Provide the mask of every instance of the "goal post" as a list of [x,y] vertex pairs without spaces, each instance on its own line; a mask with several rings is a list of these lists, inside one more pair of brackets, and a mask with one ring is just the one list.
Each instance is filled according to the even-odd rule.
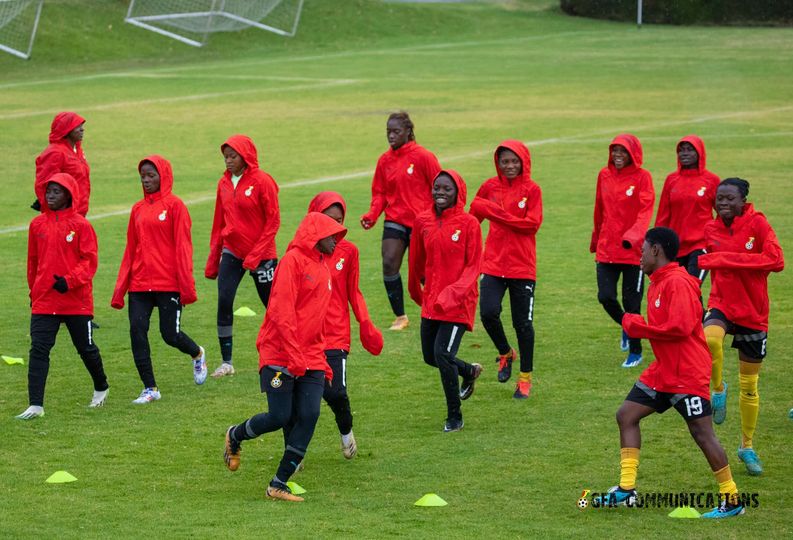
[[290,37],[296,35],[304,0],[130,0],[125,22],[138,26],[193,46],[200,47],[206,43],[211,33],[237,31],[252,27],[272,32],[284,36]]
[[32,51],[35,36],[42,9],[43,0],[0,0],[0,50],[23,59],[29,59]]

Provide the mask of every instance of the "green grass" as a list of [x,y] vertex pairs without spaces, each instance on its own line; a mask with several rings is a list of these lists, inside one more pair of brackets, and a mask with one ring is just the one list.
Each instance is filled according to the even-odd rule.
[[[348,378],[360,454],[349,463],[340,455],[335,424],[324,406],[304,470],[295,480],[309,491],[303,506],[266,502],[262,494],[283,449],[280,433],[246,444],[241,470],[232,476],[220,461],[223,429],[265,407],[257,384],[255,340],[261,317],[236,320],[236,377],[195,387],[186,360],[151,333],[155,369],[164,399],[144,408],[129,404],[141,389],[130,353],[126,313],[108,307],[125,239],[126,215],[94,220],[100,243],[100,267],[95,280],[97,335],[112,389],[105,409],[87,410],[91,384],[64,330],[53,352],[44,418],[27,423],[12,419],[27,403],[25,367],[0,365],[0,491],[1,537],[253,537],[472,537],[673,536],[728,538],[789,536],[791,408],[789,359],[793,354],[791,272],[770,277],[772,303],[769,354],[761,375],[762,410],[755,444],[767,469],[763,478],[748,477],[734,455],[739,439],[737,392],[730,393],[728,422],[716,430],[726,448],[740,490],[760,493],[760,507],[727,524],[671,520],[664,509],[604,512],[574,508],[582,489],[602,490],[617,482],[619,445],[614,413],[639,372],[620,369],[619,331],[597,304],[592,256],[587,253],[595,181],[613,135],[628,130],[640,137],[657,192],[674,165],[675,142],[692,131],[705,139],[711,171],[752,181],[750,199],[768,216],[788,254],[793,252],[793,214],[789,213],[793,134],[793,29],[636,27],[562,16],[551,0],[429,5],[391,4],[373,0],[307,1],[298,36],[289,40],[254,31],[212,36],[209,47],[198,50],[122,23],[126,2],[47,2],[32,60],[0,56],[0,128],[3,134],[0,294],[0,353],[27,357],[29,308],[25,287],[26,232],[8,232],[29,222],[35,156],[43,149],[54,112],[75,109],[87,118],[85,146],[92,169],[92,216],[128,209],[141,195],[135,164],[147,154],[158,152],[173,161],[176,193],[191,204],[199,302],[185,311],[184,328],[207,349],[213,366],[219,355],[215,335],[215,283],[202,278],[212,214],[211,196],[223,166],[218,145],[232,133],[248,133],[257,143],[262,164],[281,185],[282,228],[277,239],[281,254],[313,194],[331,188],[348,198],[350,237],[361,248],[363,290],[376,323],[385,328],[391,319],[380,277],[379,230],[364,233],[355,222],[368,206],[371,169],[385,146],[386,113],[404,107],[413,117],[419,142],[435,152],[444,166],[459,169],[472,192],[493,173],[492,150],[505,137],[529,142],[535,179],[543,188],[545,221],[538,237],[537,345],[534,394],[526,403],[511,399],[512,385],[497,384],[493,348],[480,325],[462,341],[461,357],[486,365],[475,396],[464,405],[465,431],[450,435],[440,433],[445,408],[437,374],[421,361],[417,324],[402,334],[387,333],[384,354],[375,359],[354,344]],[[645,420],[639,488],[647,492],[713,491],[714,480],[680,418],[673,413]],[[444,509],[418,509],[411,504],[429,491],[450,502]],[[250,281],[240,287],[237,303],[262,312]],[[56,486],[43,483],[53,471],[64,469],[78,477],[77,483]],[[737,389],[737,361],[731,349],[726,354],[726,379]],[[418,323],[418,309],[410,304],[408,314]]]

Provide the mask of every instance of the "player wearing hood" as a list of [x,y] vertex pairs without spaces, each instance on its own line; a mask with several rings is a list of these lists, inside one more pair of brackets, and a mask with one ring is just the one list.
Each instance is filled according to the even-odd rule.
[[720,182],[719,177],[706,169],[706,153],[703,141],[695,135],[690,135],[680,140],[677,145],[677,170],[666,177],[661,195],[655,223],[656,227],[667,227],[673,229],[680,238],[680,255],[676,261],[693,276],[703,282],[708,271],[698,268],[697,260],[704,251],[705,244],[704,233],[705,225],[713,220],[713,210],[717,187]]
[[447,404],[447,415],[443,432],[460,431],[464,425],[460,402],[473,395],[475,382],[482,372],[482,365],[466,363],[456,356],[465,330],[472,330],[476,309],[482,248],[481,231],[478,220],[464,209],[467,191],[463,178],[455,170],[443,170],[433,180],[432,192],[434,206],[416,217],[409,253],[409,292],[411,297],[421,308],[422,321],[420,330],[424,362],[438,369]]
[[266,489],[266,497],[302,503],[302,498],[291,493],[287,483],[304,458],[318,419],[326,378],[336,384],[325,357],[326,341],[323,329],[333,293],[332,279],[328,264],[337,245],[346,233],[346,229],[331,217],[318,212],[310,212],[301,222],[291,243],[276,270],[269,304],[257,341],[259,357],[261,391],[267,394],[268,412],[257,414],[237,425],[230,426],[226,433],[224,458],[227,468],[233,472],[239,468],[242,442],[289,426],[284,453],[277,471]]
[[112,308],[120,309],[124,308],[124,297],[128,291],[131,346],[135,364],[145,388],[133,403],[144,404],[160,399],[161,394],[155,381],[148,338],[148,332],[152,311],[156,307],[159,313],[160,333],[166,343],[191,357],[193,361],[193,376],[196,384],[203,384],[207,374],[205,352],[183,331],[181,318],[183,306],[194,303],[197,299],[193,274],[192,258],[191,221],[188,211],[182,200],[172,193],[173,175],[170,163],[163,156],[153,155],[142,160],[138,166],[144,198],[132,206],[127,233],[127,242],[111,303]]
[[215,210],[210,241],[210,250],[205,269],[205,277],[217,280],[218,294],[217,327],[222,363],[211,375],[216,378],[234,374],[232,354],[233,348],[233,306],[238,286],[246,270],[250,272],[262,304],[266,308],[268,304],[277,258],[275,238],[280,226],[280,215],[278,201],[278,187],[271,176],[259,168],[257,148],[249,137],[242,135],[233,135],[221,145],[221,152],[225,159],[226,170],[218,183]]
[[81,200],[80,188],[74,178],[66,173],[56,173],[46,182],[37,182],[36,189],[42,213],[32,220],[29,229],[27,277],[31,303],[30,349],[28,377],[29,407],[16,418],[29,419],[44,415],[44,395],[50,360],[50,352],[55,343],[60,324],[66,325],[73,343],[93,381],[94,391],[89,407],[98,407],[104,404],[109,390],[99,349],[93,341],[91,322],[93,315],[92,281],[97,269],[97,241],[95,232],[91,225],[77,210]]
[[[373,355],[379,355],[383,346],[382,334],[371,321],[365,301],[359,287],[359,249],[350,241],[342,239],[337,244],[328,264],[332,279],[332,294],[325,321],[325,357],[333,373],[333,381],[326,381],[323,397],[333,412],[341,438],[342,453],[346,459],[351,459],[357,454],[357,445],[353,432],[353,419],[347,389],[347,360],[350,349],[350,306],[360,326],[360,340],[365,349]],[[346,215],[346,203],[340,194],[333,192],[321,192],[313,198],[309,205],[309,212],[321,212],[342,224]]]
[[[614,138],[609,147],[608,165],[600,171],[597,181],[594,214],[594,225],[590,245],[590,252],[595,254],[597,270],[598,299],[605,310],[617,324],[621,324],[624,312],[640,314],[644,279],[639,264],[642,240],[651,220],[655,196],[651,175],[642,168],[643,154],[640,140],[631,134],[622,134]],[[623,330],[621,340],[621,350],[630,352],[621,367],[636,367],[642,360],[642,348],[640,338],[630,338]],[[622,306],[617,299],[617,283],[622,277]]]
[[[87,215],[91,188],[90,183],[90,169],[85,157],[82,147],[85,119],[74,112],[61,112],[55,116],[52,122],[49,137],[49,144],[46,148],[36,159],[36,176],[35,185],[46,184],[53,175],[59,173],[67,173],[73,177],[80,192],[80,200],[75,202],[75,211],[83,216]],[[38,198],[31,207],[38,211],[43,208]]]
[[490,219],[490,229],[486,240],[481,270],[483,275],[480,284],[480,315],[483,325],[498,351],[498,381],[504,383],[510,379],[512,362],[516,357],[515,351],[509,344],[500,318],[504,294],[509,290],[513,327],[516,333],[520,355],[520,375],[513,397],[519,399],[528,398],[531,391],[535,334],[533,324],[536,278],[536,234],[542,222],[542,202],[541,189],[531,178],[531,161],[528,148],[519,141],[507,139],[497,147],[494,156],[497,175],[487,180],[480,188],[471,204],[470,213],[480,220]]
[[715,206],[717,217],[705,226],[705,248],[707,253],[699,257],[699,268],[711,271],[711,289],[704,324],[704,331],[713,361],[711,382],[714,423],[721,424],[726,418],[727,385],[723,380],[723,343],[726,333],[733,334],[732,348],[738,349],[739,367],[739,406],[741,421],[742,441],[737,454],[751,475],[762,475],[762,465],[753,447],[753,438],[759,414],[759,395],[758,388],[759,372],[766,353],[769,313],[768,278],[769,272],[781,272],[784,267],[783,253],[775,232],[763,214],[755,210],[752,204],[747,202],[749,182],[739,178],[729,178],[722,181],[717,188]]
[[378,160],[372,184],[372,197],[369,211],[360,218],[361,226],[367,230],[373,227],[381,213],[386,212],[382,239],[383,280],[391,307],[396,317],[389,329],[397,331],[402,330],[410,324],[404,310],[403,287],[400,270],[405,251],[410,246],[415,217],[432,206],[430,195],[433,180],[441,169],[437,159],[432,153],[416,143],[413,129],[414,125],[405,111],[391,114],[387,122],[387,137],[390,148]]

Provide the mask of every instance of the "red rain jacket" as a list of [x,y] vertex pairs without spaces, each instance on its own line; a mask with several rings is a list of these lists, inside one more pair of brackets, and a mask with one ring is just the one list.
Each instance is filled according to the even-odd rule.
[[746,203],[742,216],[735,216],[731,227],[726,227],[720,216],[709,222],[705,228],[706,254],[699,257],[698,262],[701,269],[711,270],[711,290],[708,302],[709,309],[719,309],[735,324],[749,328],[768,331],[769,304],[767,279],[770,272],[781,272],[785,266],[782,249],[774,231],[763,214],[755,211],[751,203]]
[[[531,162],[528,148],[520,141],[506,140],[499,145],[494,155],[497,176],[487,180],[480,188],[471,204],[470,211],[480,222],[484,219],[489,219],[491,223],[485,246],[481,269],[482,273],[504,278],[536,280],[536,234],[542,222],[542,202],[541,189],[531,178]],[[504,177],[498,166],[498,152],[499,148],[507,148],[516,154],[522,162],[522,174],[511,181]]]
[[451,176],[458,188],[457,205],[444,211],[439,218],[433,208],[417,215],[411,238],[409,254],[409,276],[408,287],[411,298],[422,308],[421,316],[428,319],[465,324],[468,330],[472,331],[478,296],[478,281],[482,252],[482,241],[480,225],[476,218],[464,210],[467,192],[465,182],[455,170],[440,171]]
[[88,211],[90,192],[90,169],[85,157],[80,141],[75,147],[65,138],[70,132],[85,122],[84,118],[74,112],[63,112],[56,115],[52,122],[49,137],[49,145],[36,159],[36,191],[38,195],[38,184],[44,183],[45,187],[51,176],[57,173],[67,173],[73,177],[79,189],[80,196],[72,203],[78,213],[85,216]]
[[146,160],[153,163],[160,176],[160,191],[152,194],[144,194],[144,198],[132,206],[127,233],[127,242],[111,303],[112,308],[121,309],[124,305],[124,295],[128,292],[178,292],[183,305],[194,303],[197,299],[193,271],[191,229],[191,219],[188,211],[182,200],[172,193],[173,175],[170,163],[163,156],[153,155],[147,157],[139,163],[138,170]]
[[431,198],[432,182],[441,169],[436,156],[412,140],[395,150],[390,149],[383,153],[377,162],[372,185],[372,196],[370,210],[360,219],[368,219],[374,224],[385,209],[385,219],[412,228],[417,215],[431,207],[433,203]]
[[276,366],[284,368],[292,375],[298,377],[303,376],[307,370],[324,370],[327,379],[332,379],[332,371],[327,364],[324,353],[326,349],[323,328],[332,293],[331,274],[326,264],[330,256],[321,253],[316,247],[318,241],[334,234],[339,242],[346,233],[346,229],[331,218],[321,213],[311,212],[302,220],[288,249],[276,268],[268,308],[259,332],[256,345],[259,352],[259,367]]
[[259,168],[257,151],[252,140],[245,135],[232,135],[221,147],[221,152],[228,145],[243,158],[247,166],[235,189],[231,179],[231,172],[227,170],[218,182],[215,210],[210,240],[210,251],[205,270],[205,277],[215,279],[218,274],[221,255],[224,247],[243,260],[243,267],[249,270],[255,270],[262,261],[277,258],[275,237],[280,226],[280,215],[278,201],[278,187],[271,176]]
[[[634,136],[629,134],[623,134],[615,137],[609,147],[608,165],[600,171],[597,181],[594,215],[594,225],[590,245],[590,252],[595,254],[596,262],[638,265],[641,257],[641,248],[643,239],[651,220],[655,196],[651,175],[641,167],[643,160],[643,154],[640,141]],[[619,170],[614,166],[611,156],[611,150],[614,145],[621,145],[626,148],[631,158],[631,163]],[[622,241],[628,241],[632,247],[628,250],[622,246]]]
[[[33,314],[52,315],[93,315],[92,281],[97,269],[97,239],[93,226],[72,206],[55,212],[48,208],[45,197],[47,183],[36,183],[36,192],[42,208],[42,214],[33,219],[29,227],[27,277]],[[57,173],[50,177],[49,181],[58,183],[68,190],[73,200],[80,200],[79,186],[71,174]],[[62,294],[53,289],[54,275],[65,277],[69,290]]]
[[711,358],[702,326],[702,308],[700,302],[699,281],[673,261],[651,274],[647,298],[647,322],[638,314],[624,314],[622,321],[623,328],[631,338],[649,339],[656,358],[639,377],[640,381],[658,392],[692,394],[710,400],[709,387],[711,372]]
[[[324,331],[325,337],[325,350],[340,349],[350,352],[350,305],[360,326],[359,338],[364,348],[373,355],[379,355],[383,346],[382,334],[371,321],[365,301],[359,286],[359,250],[351,241],[344,239],[338,242],[334,252],[327,261],[332,280],[332,294],[325,321]],[[340,204],[346,217],[346,202],[340,194],[333,192],[321,192],[314,197],[309,205],[308,212],[322,212],[334,204]]]
[[678,158],[677,170],[667,176],[661,195],[655,225],[671,228],[678,234],[680,241],[679,253],[682,257],[705,247],[704,232],[705,225],[713,219],[713,210],[716,192],[720,180],[718,176],[706,169],[706,153],[703,141],[694,134],[681,139],[677,146],[684,142],[690,143],[696,150],[699,156],[698,169],[682,169]]

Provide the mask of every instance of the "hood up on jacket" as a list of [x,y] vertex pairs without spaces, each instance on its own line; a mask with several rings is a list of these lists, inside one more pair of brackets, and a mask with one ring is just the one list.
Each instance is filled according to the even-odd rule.
[[308,209],[309,212],[323,212],[334,204],[337,204],[341,206],[343,212],[343,216],[346,217],[347,207],[346,209],[346,204],[343,198],[339,193],[331,191],[325,191],[319,193],[310,201]]
[[71,204],[70,208],[75,209],[80,196],[80,191],[76,181],[69,173],[56,173],[45,182],[35,183],[35,191],[43,213],[49,213],[53,211],[49,209],[46,200],[46,190],[49,183],[54,182],[64,187],[69,193],[71,197]]
[[238,134],[229,137],[220,147],[221,152],[222,154],[226,146],[230,147],[238,154],[242,157],[248,167],[255,169],[259,168],[258,153],[252,139],[244,135]]
[[624,169],[628,169],[632,166],[636,168],[641,168],[643,161],[643,152],[641,144],[638,138],[631,134],[620,134],[613,139],[609,146],[608,167],[612,169],[616,170],[611,155],[612,148],[616,145],[621,145],[626,149],[631,158],[631,164],[627,165]]
[[299,248],[307,253],[312,253],[319,241],[330,236],[335,236],[337,243],[346,235],[347,229],[328,216],[319,212],[309,212],[301,222],[288,249]]
[[[447,175],[451,177],[457,188],[457,200],[454,209],[464,211],[467,198],[467,188],[465,182],[459,173],[455,170],[450,169],[446,169],[440,171],[433,180],[433,186],[435,180],[441,175]],[[434,202],[433,204],[433,211],[434,209]]]
[[49,142],[52,143],[56,142],[64,138],[73,130],[86,121],[85,119],[76,113],[72,112],[61,112],[55,116],[52,122],[49,137]]
[[529,149],[521,141],[515,140],[505,140],[499,144],[494,153],[494,162],[498,177],[501,181],[508,181],[502,172],[499,166],[498,159],[499,150],[503,148],[511,151],[517,155],[522,164],[522,169],[521,173],[517,179],[524,180],[531,180],[531,161]]
[[[169,161],[160,155],[150,155],[140,161],[138,165],[139,174],[143,164],[146,162],[151,162],[155,167],[160,177],[160,190],[158,193],[163,197],[171,194],[173,185],[173,175],[171,165]],[[147,194],[141,185],[144,194],[144,198],[158,194]]]
[[[698,162],[697,169],[699,174],[702,175],[706,169],[706,152],[704,143],[697,135],[690,135],[681,139],[676,146],[676,151],[682,143],[687,142],[693,146],[698,155]],[[683,170],[678,155],[677,160],[677,170],[679,174]]]

